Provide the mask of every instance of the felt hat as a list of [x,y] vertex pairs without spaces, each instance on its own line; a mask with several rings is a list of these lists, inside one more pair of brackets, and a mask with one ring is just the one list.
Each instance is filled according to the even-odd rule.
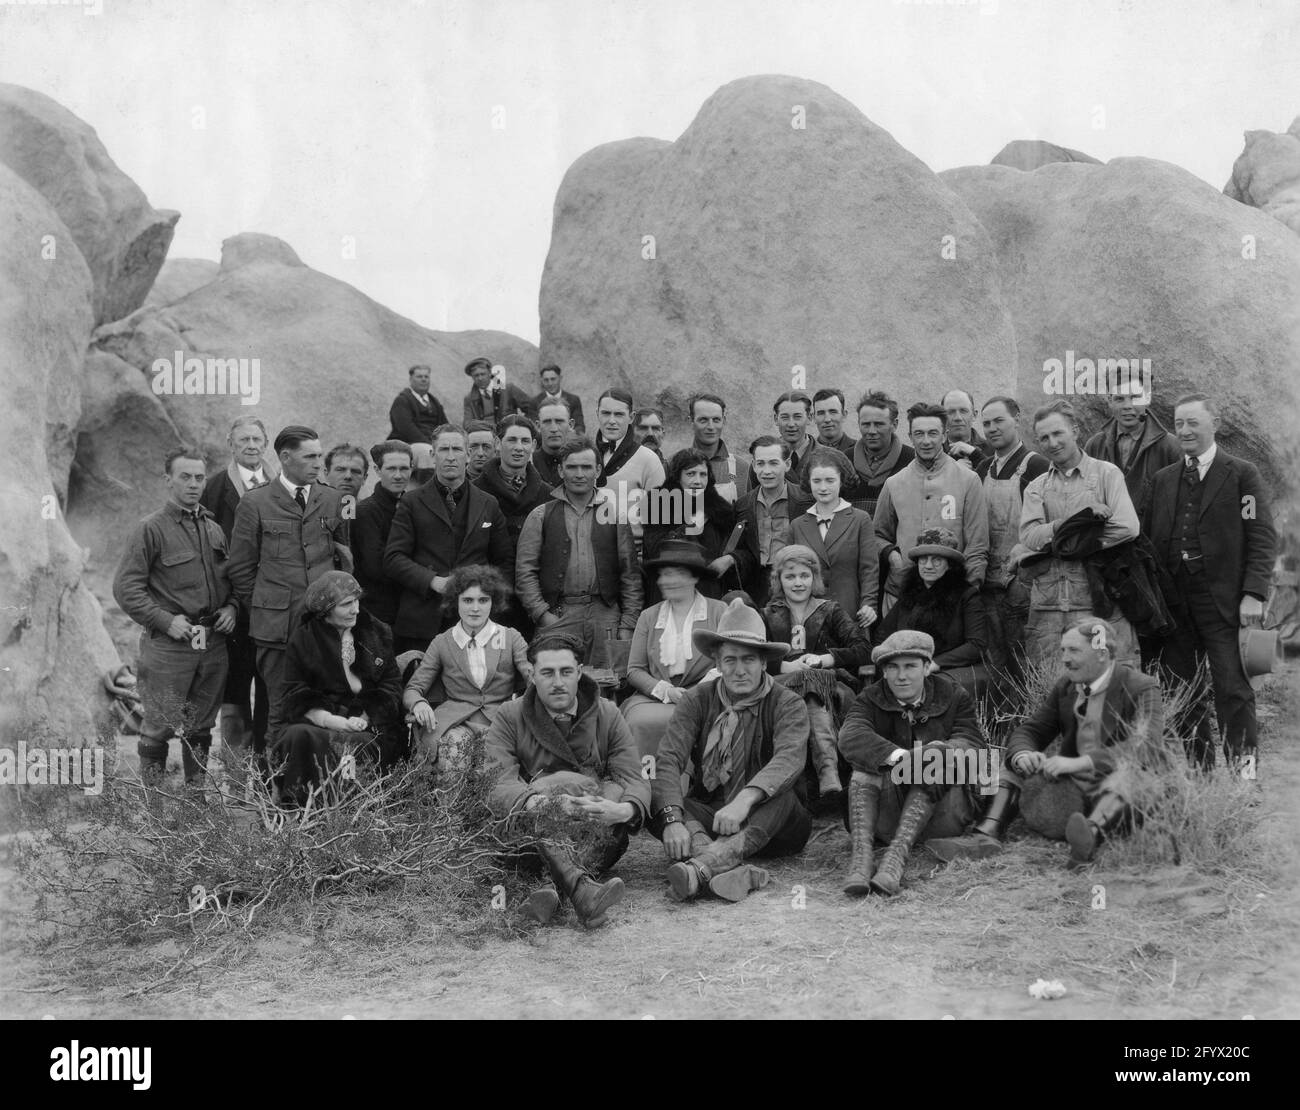
[[897,630],[872,650],[872,662],[879,668],[891,660],[903,656],[919,657],[928,663],[933,661],[934,647],[934,640],[929,634],[915,630]]
[[958,541],[957,536],[950,530],[939,528],[929,528],[922,531],[918,537],[916,545],[907,552],[907,558],[914,562],[923,555],[942,556],[958,567],[965,566],[965,555],[957,548]]
[[1281,653],[1280,635],[1277,629],[1268,630],[1256,627],[1248,627],[1239,629],[1239,650],[1243,669],[1255,689],[1262,684],[1262,677],[1273,672]]
[[765,625],[760,614],[739,599],[734,599],[719,618],[717,630],[697,629],[693,634],[693,642],[696,648],[711,658],[715,657],[721,645],[727,643],[753,648],[769,659],[784,659],[790,650],[790,644],[768,641]]
[[661,545],[656,556],[643,562],[641,567],[646,571],[656,571],[665,567],[679,567],[692,571],[702,578],[711,578],[715,577],[702,547],[694,542],[682,539],[668,539]]

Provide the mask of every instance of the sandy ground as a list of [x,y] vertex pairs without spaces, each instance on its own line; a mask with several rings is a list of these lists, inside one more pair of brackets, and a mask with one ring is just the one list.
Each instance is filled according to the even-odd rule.
[[[849,901],[838,890],[848,859],[848,836],[838,825],[820,824],[804,854],[773,867],[771,885],[737,906],[712,900],[682,906],[667,899],[662,850],[650,837],[638,837],[618,869],[629,891],[605,928],[588,934],[569,919],[521,938],[464,942],[434,929],[411,935],[409,901],[400,917],[343,900],[323,903],[311,928],[254,936],[231,958],[166,976],[180,948],[174,941],[104,955],[100,966],[79,965],[26,944],[31,918],[7,871],[0,875],[1,1015],[8,1017],[98,1017],[543,1018],[588,1017],[651,1019],[721,1017],[1074,1018],[1300,1017],[1300,852],[1300,729],[1293,698],[1265,710],[1262,805],[1269,815],[1265,836],[1286,850],[1277,880],[1261,886],[1169,867],[1151,874],[1108,865],[1106,854],[1084,873],[1064,870],[1065,847],[1018,832],[999,859],[944,867],[923,851],[914,853],[901,896]],[[1069,993],[1055,1002],[1030,999],[1026,988],[1039,977],[1062,980]],[[1094,908],[1098,886],[1105,888],[1106,908]],[[1280,679],[1295,685],[1296,666]]]

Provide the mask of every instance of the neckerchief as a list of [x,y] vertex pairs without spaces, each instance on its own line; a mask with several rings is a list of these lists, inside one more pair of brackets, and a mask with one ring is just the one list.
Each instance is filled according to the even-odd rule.
[[741,742],[751,735],[758,722],[757,707],[773,688],[774,683],[770,674],[764,673],[759,687],[751,694],[733,702],[724,683],[719,679],[716,688],[722,707],[722,712],[710,727],[701,764],[703,785],[710,793],[730,780],[735,771],[735,757],[738,749],[744,750]]

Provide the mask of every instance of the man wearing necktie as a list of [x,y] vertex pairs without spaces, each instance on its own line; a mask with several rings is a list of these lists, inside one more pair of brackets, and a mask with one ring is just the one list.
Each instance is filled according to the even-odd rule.
[[202,791],[212,731],[226,685],[228,665],[225,638],[235,627],[238,608],[229,582],[226,536],[199,500],[204,489],[205,468],[202,454],[190,448],[169,452],[164,467],[169,497],[166,505],[143,520],[127,544],[114,581],[113,595],[124,612],[143,627],[138,668],[143,704],[143,717],[138,744],[142,780],[149,790],[162,784],[169,738],[179,735],[187,790]]
[[[1019,811],[1031,829],[1051,839],[1066,839],[1070,846],[1069,867],[1090,862],[1104,837],[1121,832],[1131,818],[1131,802],[1109,785],[1107,778],[1123,760],[1158,772],[1164,753],[1164,713],[1159,681],[1116,657],[1120,638],[1114,625],[1098,618],[1085,618],[1066,630],[1059,639],[1063,673],[1032,713],[1017,727],[1009,738],[998,790],[984,816],[964,837],[930,841],[928,847],[942,859],[981,858],[999,853],[1007,828]],[[1043,752],[1059,735],[1061,742],[1059,753],[1049,757]]]
[[540,414],[543,405],[564,404],[567,408],[573,421],[573,427],[578,435],[585,434],[585,422],[580,398],[574,393],[563,390],[561,382],[562,372],[560,367],[552,363],[542,367],[539,374],[542,391],[532,399],[533,412]]
[[[1184,681],[1195,682],[1200,659],[1208,660],[1216,716],[1226,762],[1234,772],[1255,780],[1258,754],[1254,691],[1241,663],[1238,636],[1242,628],[1261,624],[1277,551],[1277,538],[1262,477],[1254,464],[1229,454],[1216,444],[1218,417],[1205,394],[1191,394],[1177,401],[1173,429],[1186,458],[1155,473],[1142,527],[1174,581],[1177,629],[1164,641],[1160,660]],[[1208,691],[1204,690],[1179,735],[1193,734],[1189,755],[1196,764],[1209,770],[1214,764]]]
[[[240,607],[234,630],[226,638],[228,672],[220,715],[222,752],[239,753],[251,746],[258,751],[264,750],[268,717],[268,693],[256,665],[256,645],[250,634],[248,609]],[[227,467],[213,474],[207,481],[200,502],[215,518],[229,545],[232,539],[235,517],[240,502],[248,492],[266,485],[279,475],[278,461],[268,455],[269,440],[263,422],[255,416],[242,415],[233,422],[227,438],[232,457]]]
[[352,570],[348,520],[343,510],[343,494],[317,481],[322,465],[322,448],[315,430],[291,424],[278,434],[273,444],[281,469],[277,479],[244,494],[237,510],[231,542],[230,577],[240,603],[249,609],[250,633],[257,646],[257,668],[267,687],[268,719],[266,735],[254,749],[261,760],[267,743],[274,743],[283,724],[285,649],[301,612],[303,599],[309,584],[330,569]]

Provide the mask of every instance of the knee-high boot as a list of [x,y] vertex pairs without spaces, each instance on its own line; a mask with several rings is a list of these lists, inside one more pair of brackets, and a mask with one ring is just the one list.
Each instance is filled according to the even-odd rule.
[[837,736],[830,710],[816,699],[809,699],[807,705],[811,726],[810,756],[818,775],[819,793],[822,799],[828,802],[838,800],[842,793],[842,787],[839,775]]
[[848,791],[848,802],[852,851],[850,866],[843,888],[845,894],[859,897],[869,893],[874,867],[873,846],[881,783],[879,775],[869,775],[855,771],[850,780]]
[[886,895],[892,895],[898,893],[905,864],[912,848],[933,813],[935,804],[924,788],[914,786],[909,789],[894,838],[886,851],[870,884],[872,891]]
[[956,858],[986,858],[1000,852],[1003,846],[1002,841],[1007,829],[1019,811],[1020,786],[1003,782],[983,818],[974,824],[970,831],[960,837],[938,838],[926,842],[925,847],[947,863]]
[[1091,861],[1103,838],[1123,823],[1129,815],[1130,809],[1121,797],[1112,793],[1103,793],[1098,798],[1087,816],[1078,812],[1071,815],[1066,824],[1066,839],[1070,846],[1069,866],[1076,867]]
[[579,921],[587,928],[595,928],[606,923],[606,911],[621,900],[625,892],[622,880],[616,877],[601,884],[589,877],[569,852],[546,845],[539,845],[538,850],[551,872],[559,888],[569,897]]

